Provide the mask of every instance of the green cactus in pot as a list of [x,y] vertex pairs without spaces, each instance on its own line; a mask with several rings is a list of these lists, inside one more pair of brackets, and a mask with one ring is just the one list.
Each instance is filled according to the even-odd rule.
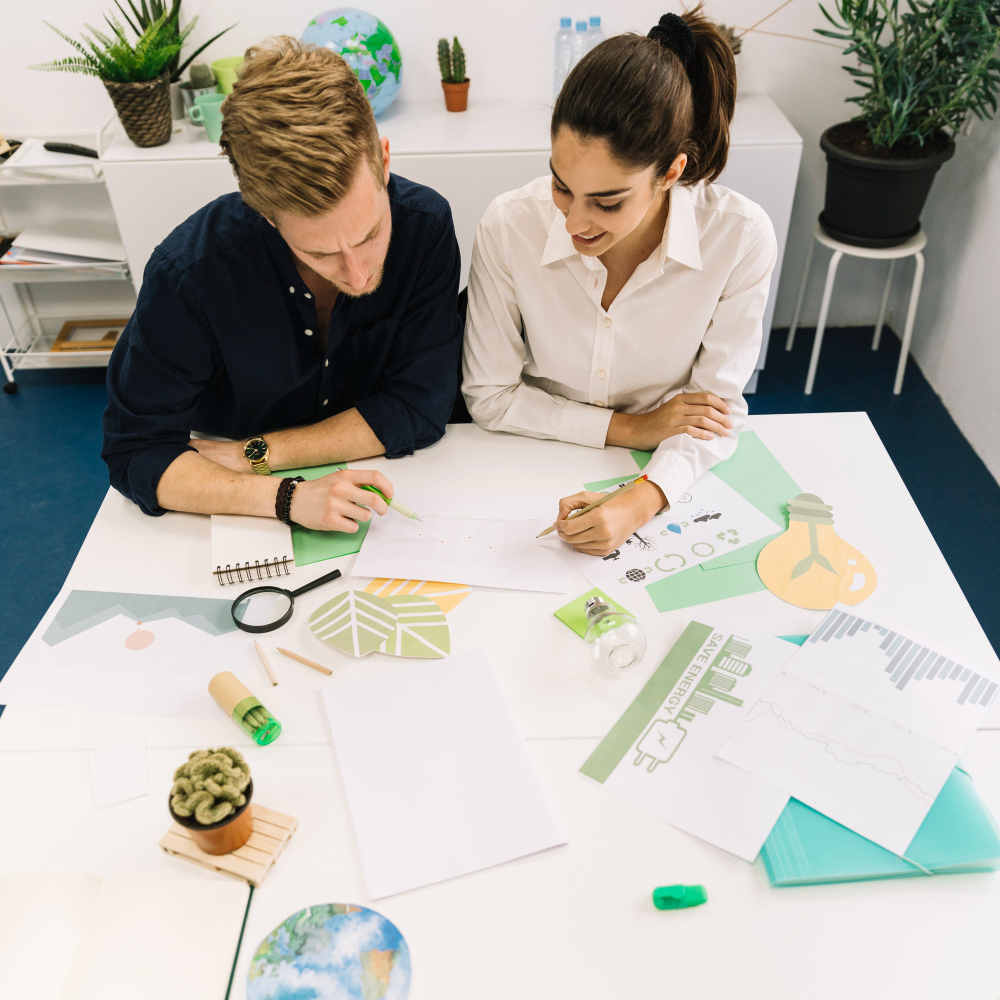
[[247,803],[245,792],[250,781],[249,767],[239,752],[232,748],[225,747],[217,749],[199,750],[191,753],[187,761],[175,771],[170,800],[171,809],[178,818],[192,819],[200,825],[207,826],[221,822]]

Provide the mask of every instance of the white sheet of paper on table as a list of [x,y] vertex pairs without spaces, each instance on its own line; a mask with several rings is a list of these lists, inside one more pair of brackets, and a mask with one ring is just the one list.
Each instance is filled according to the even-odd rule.
[[[241,677],[253,664],[251,636],[240,631],[229,621],[221,635],[172,615],[139,623],[125,613],[83,622],[54,637],[49,632],[62,606],[76,591],[68,589],[61,593],[13,666],[0,681],[0,704],[106,711],[115,713],[213,719],[224,716],[206,689],[211,676],[226,669]],[[206,599],[216,621],[221,621],[217,599]],[[181,598],[192,603],[202,599]]]
[[376,899],[492,867],[566,842],[485,651],[479,651],[324,687],[322,693],[347,798],[369,896]]
[[574,573],[582,570],[589,561],[553,534],[537,540],[536,536],[553,522],[559,506],[556,499],[526,499],[428,494],[406,494],[405,501],[423,520],[411,521],[392,511],[381,517],[374,516],[352,572],[359,577],[431,580],[497,588],[564,593],[570,589]]
[[145,742],[142,737],[96,748],[88,754],[90,775],[95,808],[102,809],[148,794],[149,789]]
[[788,795],[773,785],[716,757],[717,752],[797,648],[786,641],[713,616],[704,622],[692,621],[628,709],[581,768],[581,772],[604,787],[666,821],[748,861],[753,861],[788,801]]
[[904,853],[1000,688],[998,679],[878,616],[837,605],[791,659],[719,752],[720,757],[774,784],[820,812],[898,855]]
[[601,559],[591,558],[582,572],[594,584],[627,604],[629,592],[773,534],[779,530],[775,523],[722,480],[709,471],[698,479],[686,493],[672,501],[669,509],[635,533],[614,553]]

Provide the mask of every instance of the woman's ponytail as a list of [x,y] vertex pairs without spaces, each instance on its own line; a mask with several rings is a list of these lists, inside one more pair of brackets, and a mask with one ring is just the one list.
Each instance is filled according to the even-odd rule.
[[654,164],[660,177],[667,172],[677,155],[685,152],[689,160],[680,183],[689,184],[715,180],[726,166],[729,144],[729,128],[735,107],[736,85],[735,62],[730,47],[716,27],[702,13],[700,6],[682,15],[665,14],[646,37],[633,34],[614,36],[594,48],[570,73],[554,106],[551,129],[553,137],[563,125],[585,138],[604,138],[620,160],[642,168]]

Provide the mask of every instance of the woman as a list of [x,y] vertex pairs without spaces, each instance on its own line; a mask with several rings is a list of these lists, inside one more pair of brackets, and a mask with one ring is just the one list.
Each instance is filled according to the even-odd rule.
[[733,452],[748,409],[741,393],[753,371],[761,344],[761,323],[777,249],[771,223],[758,205],[713,182],[725,167],[736,88],[735,66],[730,47],[698,8],[683,15],[665,14],[647,36],[619,35],[599,44],[572,70],[556,102],[552,119],[551,175],[495,199],[480,224],[472,256],[462,390],[474,421],[488,429],[599,447],[613,445],[656,451],[645,470],[649,481],[590,512],[565,521],[568,514],[600,496],[580,492],[559,502],[559,536],[584,553],[604,556],[681,495],[706,471]]

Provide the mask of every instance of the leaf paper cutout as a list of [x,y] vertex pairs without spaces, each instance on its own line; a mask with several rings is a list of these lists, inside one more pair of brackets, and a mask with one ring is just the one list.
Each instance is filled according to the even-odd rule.
[[428,596],[409,594],[382,599],[392,607],[397,620],[396,630],[380,648],[381,652],[399,656],[431,658],[443,657],[450,654],[450,632],[445,615],[436,602]]
[[414,594],[427,596],[432,600],[446,613],[450,611],[462,601],[473,589],[465,585],[426,581],[378,578],[374,580],[365,588],[365,592],[385,598],[391,598],[399,595]]
[[394,609],[388,602],[377,596],[354,590],[346,590],[321,606],[310,616],[309,627],[317,637],[354,656],[360,657],[376,650],[395,632],[397,623]]

